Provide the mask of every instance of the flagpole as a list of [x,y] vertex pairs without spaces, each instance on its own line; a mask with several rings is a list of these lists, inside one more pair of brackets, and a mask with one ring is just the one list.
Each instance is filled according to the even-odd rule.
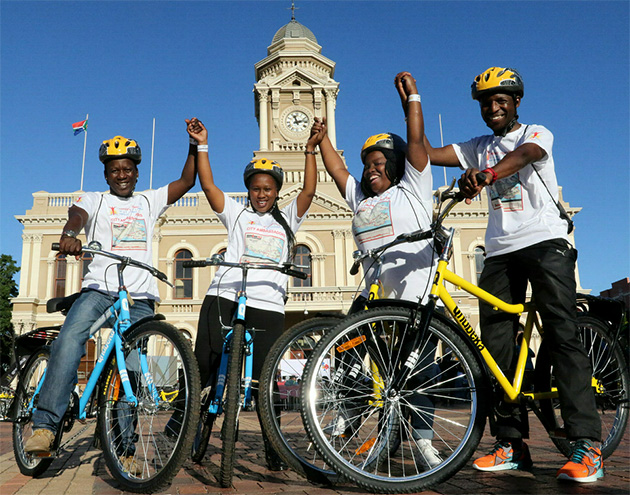
[[[441,143],[441,147],[444,147],[443,135],[442,124],[441,114],[439,114],[439,123],[440,131]],[[446,167],[443,167],[443,171],[444,175],[445,186],[449,184],[447,182]]]
[[150,177],[150,184],[149,189],[152,189],[152,185],[153,165],[154,143],[155,133],[155,118],[153,118],[153,122],[152,143],[151,156]]
[[[83,154],[82,165],[81,180],[80,191],[83,191],[84,173],[85,156],[86,152],[87,131],[86,127],[84,134],[84,145]],[[89,118],[89,114],[86,114],[86,120],[87,122]]]

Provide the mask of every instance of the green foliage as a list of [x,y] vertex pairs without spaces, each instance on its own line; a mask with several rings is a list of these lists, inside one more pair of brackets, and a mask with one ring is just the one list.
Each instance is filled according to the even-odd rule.
[[11,321],[11,305],[10,298],[18,296],[18,288],[16,283],[13,278],[16,273],[20,270],[11,256],[2,254],[0,257],[0,360],[3,370],[8,366],[11,360],[12,346],[14,335],[14,330]]

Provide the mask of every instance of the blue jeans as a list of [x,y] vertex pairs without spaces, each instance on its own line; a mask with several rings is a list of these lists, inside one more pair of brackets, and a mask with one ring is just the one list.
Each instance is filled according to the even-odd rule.
[[[69,311],[58,337],[53,344],[44,382],[40,392],[37,407],[33,415],[33,429],[42,428],[56,432],[67,409],[71,393],[77,381],[77,372],[81,359],[85,352],[85,345],[89,337],[89,330],[92,324],[112,305],[113,301],[110,296],[94,290],[87,290],[82,292]],[[131,323],[135,322],[144,317],[154,315],[154,300],[134,300],[135,304],[130,307]]]

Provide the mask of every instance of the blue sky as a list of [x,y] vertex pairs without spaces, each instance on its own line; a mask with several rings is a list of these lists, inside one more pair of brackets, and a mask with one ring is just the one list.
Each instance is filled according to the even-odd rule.
[[[525,95],[519,111],[521,122],[543,124],[555,134],[554,154],[558,179],[568,202],[583,209],[575,218],[581,285],[598,293],[629,274],[629,3],[625,1],[518,1],[297,1],[296,19],[314,32],[325,56],[336,62],[335,78],[340,84],[337,111],[337,142],[346,155],[351,173],[360,172],[359,149],[368,136],[385,130],[404,134],[404,122],[392,81],[397,71],[408,70],[416,77],[423,102],[427,134],[433,145],[440,142],[438,114],[442,115],[445,143],[462,141],[488,132],[468,91],[474,76],[491,66],[517,67],[525,81]],[[83,190],[106,190],[97,150],[101,141],[118,134],[137,139],[144,153],[138,189],[148,189],[153,117],[156,121],[153,185],[158,187],[178,177],[188,148],[183,119],[198,115],[209,128],[210,155],[217,183],[226,191],[242,191],[241,172],[258,146],[258,128],[254,113],[254,64],[264,58],[274,33],[291,19],[290,1],[242,1],[37,2],[1,0],[0,252],[21,260],[21,226],[14,217],[32,207],[33,191],[66,192],[80,189],[83,135],[74,137],[70,125],[90,114]],[[442,169],[434,168],[434,185],[444,181]]]

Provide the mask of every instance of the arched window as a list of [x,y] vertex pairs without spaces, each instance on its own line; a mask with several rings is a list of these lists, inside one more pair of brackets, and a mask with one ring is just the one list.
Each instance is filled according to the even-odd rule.
[[55,262],[55,268],[54,291],[54,297],[64,297],[66,289],[66,275],[67,269],[66,254],[57,254]]
[[88,271],[88,268],[94,256],[90,253],[85,253],[85,251],[82,255],[81,262],[81,281],[82,283]]
[[185,268],[181,265],[184,261],[193,259],[190,251],[183,249],[175,253],[175,299],[192,299],[193,279],[193,268]]
[[476,276],[477,283],[479,283],[480,276],[484,266],[485,255],[486,255],[484,246],[477,246],[474,251],[475,268]]
[[307,278],[305,279],[293,278],[293,287],[312,287],[312,278],[311,255],[311,251],[307,246],[303,245],[298,245],[296,249],[296,255],[295,253],[294,264],[307,267],[308,268],[298,268],[298,270],[307,273]]

